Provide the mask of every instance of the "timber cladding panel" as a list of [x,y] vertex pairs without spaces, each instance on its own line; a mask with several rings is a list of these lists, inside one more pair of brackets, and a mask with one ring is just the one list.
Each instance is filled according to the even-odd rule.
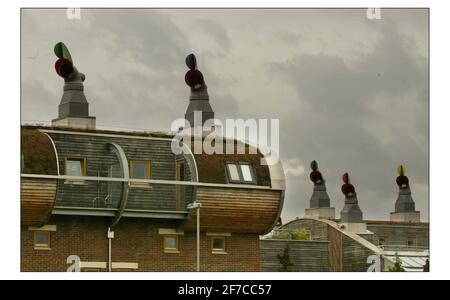
[[[208,231],[246,232],[263,234],[270,229],[276,220],[281,203],[281,191],[265,189],[227,188],[205,187],[197,187],[197,201],[202,204],[200,211],[200,220],[201,228]],[[186,226],[190,230],[194,230],[196,225],[196,213],[194,210]]]
[[374,243],[377,244],[380,238],[384,239],[385,245],[405,246],[407,239],[414,239],[416,242],[416,246],[421,247],[429,247],[429,228],[427,223],[422,223],[425,225],[399,225],[391,224],[387,225],[379,224],[368,224],[368,230],[374,233]]
[[[48,224],[56,225],[56,231],[51,232],[51,250],[33,250],[33,231],[28,230],[28,226],[21,226],[21,272],[65,272],[68,266],[66,260],[69,255],[78,255],[82,262],[108,262],[108,248],[107,229],[110,223],[110,218],[92,217],[58,216],[52,216]],[[128,219],[124,218],[114,230],[114,239],[112,239],[112,262],[119,262],[138,263],[138,271],[145,272],[194,272],[196,268],[196,231],[186,231],[179,237],[180,253],[163,253],[163,236],[158,233],[158,228],[170,228],[171,222],[142,219]],[[258,234],[234,233],[226,237],[226,254],[211,254],[212,237],[201,232],[201,271],[244,272],[259,272],[259,238]]]
[[[54,142],[58,153],[60,169],[60,174],[65,174],[65,158],[70,157],[79,157],[86,158],[87,176],[105,176],[122,177],[117,157],[113,152],[108,151],[107,144],[112,142],[118,144],[123,148],[128,160],[151,160],[151,179],[168,180],[175,180],[175,156],[171,149],[171,140],[132,139],[132,138],[70,134],[59,132],[49,132]],[[74,207],[106,207],[101,201],[95,203],[94,198],[104,199],[109,194],[111,203],[108,207],[117,207],[120,197],[120,183],[95,182],[91,181],[80,184],[72,184],[60,180],[56,205]],[[127,208],[132,209],[157,210],[176,210],[176,187],[171,185],[153,184],[147,187],[130,186]]]
[[299,272],[326,272],[330,271],[329,266],[329,254],[328,250],[329,244],[327,241],[312,241],[286,240],[264,239],[260,241],[260,271],[265,272],[278,272],[281,266],[277,256],[278,254],[282,255],[286,246],[289,246],[290,260],[294,265],[292,271]]
[[40,179],[33,179],[21,178],[21,224],[36,226],[42,226],[49,219],[55,203],[56,193],[56,188],[57,184],[56,180]]
[[368,257],[374,254],[372,251],[353,239],[343,234],[342,237],[342,272],[366,272],[369,266],[367,262]]
[[330,264],[330,271],[334,272],[338,272],[342,271],[342,233],[336,229],[330,226],[329,227],[328,234],[328,238],[330,242],[329,246]]

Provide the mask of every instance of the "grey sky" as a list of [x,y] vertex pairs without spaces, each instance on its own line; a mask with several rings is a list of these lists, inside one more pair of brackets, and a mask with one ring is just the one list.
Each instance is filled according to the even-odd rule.
[[396,168],[399,163],[406,165],[417,210],[421,210],[423,219],[428,219],[428,10],[382,9],[382,20],[367,20],[365,10],[316,10],[312,9],[280,10],[205,10],[83,10],[80,20],[67,20],[65,10],[22,10],[22,122],[49,121],[57,116],[57,106],[61,98],[63,82],[55,73],[53,47],[56,42],[63,41],[69,47],[76,67],[86,75],[85,92],[90,104],[90,114],[97,116],[97,124],[117,129],[121,127],[168,131],[173,120],[182,117],[188,104],[189,89],[184,82],[184,57],[191,52],[196,54],[199,68],[205,76],[212,105],[217,118],[280,118],[280,152],[287,176],[287,189],[283,218],[284,222],[303,214],[312,192],[312,185],[308,178],[310,161],[316,159],[327,182],[328,191],[338,216],[345,197],[340,193],[341,175],[348,171],[358,194],[360,205],[366,219],[388,219],[397,195]]

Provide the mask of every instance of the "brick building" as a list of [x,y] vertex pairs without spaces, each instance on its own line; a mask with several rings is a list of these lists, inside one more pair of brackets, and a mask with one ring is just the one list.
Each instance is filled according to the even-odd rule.
[[[64,44],[58,43],[54,49],[59,59],[56,64],[56,71],[65,81],[58,118],[54,119],[51,126],[22,126],[21,138],[21,271],[53,271],[259,271],[259,236],[270,231],[279,220],[284,196],[284,174],[280,163],[273,165],[262,164],[265,157],[259,149],[237,140],[230,140],[214,134],[214,128],[206,127],[206,122],[214,118],[204,78],[197,68],[195,56],[189,55],[186,60],[189,70],[186,74],[186,83],[190,86],[191,94],[185,118],[189,122],[183,130],[173,133],[123,132],[96,129],[96,117],[89,115],[89,105],[84,93],[85,76],[74,67],[72,58]],[[207,154],[195,151],[195,141],[213,135],[215,143],[223,142],[224,153]],[[233,153],[226,152],[227,143],[232,145]],[[185,137],[182,142],[176,139],[181,133]],[[191,133],[199,130],[200,134],[192,138]],[[199,114],[203,121],[196,124]],[[237,152],[238,148],[246,151]]]
[[325,272],[331,271],[342,272],[388,271],[396,261],[400,261],[403,269],[407,271],[423,271],[427,260],[429,260],[429,223],[420,221],[420,213],[415,210],[415,204],[411,195],[408,178],[404,174],[404,166],[399,166],[399,175],[396,181],[399,187],[399,191],[395,206],[395,211],[390,214],[390,220],[365,220],[358,204],[357,194],[354,187],[350,182],[348,174],[343,174],[344,184],[341,189],[345,197],[345,202],[339,219],[335,219],[335,208],[330,207],[330,199],[327,193],[325,181],[317,167],[315,160],[311,165],[312,169],[310,177],[314,185],[314,189],[310,199],[310,207],[306,209],[304,217],[294,219],[278,227],[262,239],[260,249],[261,253],[260,264],[261,271],[272,272],[279,271],[281,267],[278,257],[289,247],[292,271],[310,272],[308,271]]

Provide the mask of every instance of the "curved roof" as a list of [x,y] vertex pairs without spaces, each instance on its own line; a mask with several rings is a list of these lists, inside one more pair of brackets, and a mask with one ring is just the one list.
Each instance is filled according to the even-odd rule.
[[245,154],[237,154],[238,142],[234,140],[234,149],[233,154],[225,154],[225,143],[224,146],[224,154],[216,154],[210,155],[203,152],[200,154],[193,154],[196,161],[199,179],[199,182],[223,184],[228,183],[225,166],[226,166],[226,162],[245,162],[251,164],[256,174],[257,185],[264,186],[271,186],[271,179],[269,167],[260,163],[264,156],[259,150],[252,152],[257,152],[254,154],[250,154],[250,146],[245,143]]
[[[197,181],[203,183],[226,184],[228,183],[226,168],[226,162],[245,162],[251,164],[256,176],[256,185],[270,187],[280,190],[285,190],[285,182],[284,173],[282,169],[281,163],[271,166],[261,164],[265,156],[260,150],[255,147],[245,143],[234,140],[234,151],[230,155],[226,150],[226,139],[223,143],[223,154],[208,155],[204,151],[200,154],[195,154],[194,149],[194,143],[191,143],[192,156],[194,157],[198,176]],[[162,138],[170,140],[175,136],[171,134],[143,132],[128,132],[124,131],[77,129],[61,127],[39,126],[26,125],[22,127],[22,151],[24,155],[24,168],[22,172],[27,173],[57,175],[56,157],[52,142],[45,132],[47,130],[53,130],[76,134],[79,132],[81,134],[104,135],[118,135],[125,137],[140,139],[141,138]],[[239,148],[245,148],[244,154],[236,153]]]
[[53,175],[57,175],[57,160],[55,150],[52,142],[48,135],[37,130],[29,129],[21,129],[21,160],[22,164],[21,169],[21,173],[34,174]]

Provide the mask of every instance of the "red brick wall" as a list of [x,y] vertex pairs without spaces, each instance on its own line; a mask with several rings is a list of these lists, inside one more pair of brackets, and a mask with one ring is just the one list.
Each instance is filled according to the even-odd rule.
[[[107,230],[110,220],[105,218],[89,217],[55,216],[48,223],[57,227],[55,232],[51,232],[51,250],[33,250],[33,232],[28,230],[28,226],[22,226],[21,247],[21,270],[25,272],[31,271],[44,272],[48,271],[65,272],[68,266],[65,261],[69,255],[78,255],[82,261],[108,262],[108,247]],[[114,229],[115,236],[112,242],[112,262],[131,262],[139,264],[139,271],[196,271],[196,232],[186,232],[180,236],[180,253],[163,253],[163,236],[158,234],[158,228],[170,228],[166,225],[155,226],[150,220],[140,219],[122,219],[118,226]],[[201,238],[201,271],[259,271],[259,237],[255,234],[232,233],[231,237],[227,237],[227,254],[211,254],[211,239],[202,231]]]

